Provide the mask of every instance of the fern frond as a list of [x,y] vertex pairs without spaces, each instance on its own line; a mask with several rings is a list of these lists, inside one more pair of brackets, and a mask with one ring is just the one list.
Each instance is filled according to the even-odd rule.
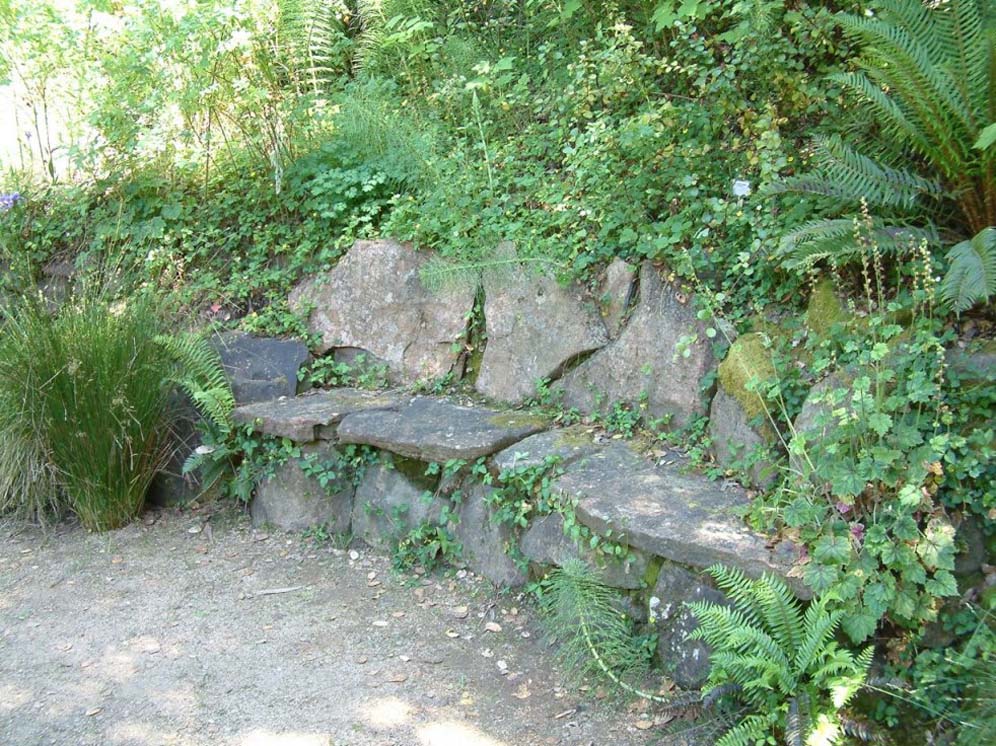
[[996,294],[996,227],[989,227],[984,229],[971,239],[959,243],[950,249],[947,255],[949,266],[940,286],[941,299],[953,310],[958,313],[964,312],[979,302],[987,301]]
[[753,624],[760,624],[760,618],[756,611],[752,589],[752,582],[740,568],[727,567],[722,565],[714,565],[706,570],[714,580],[717,586],[737,607],[736,611]]
[[281,53],[282,62],[298,85],[299,92],[319,96],[326,95],[342,72],[344,60],[340,50],[346,37],[340,18],[348,12],[342,0],[331,2],[324,0],[278,0],[276,7],[277,46]]
[[796,670],[808,670],[816,661],[818,656],[825,652],[827,643],[831,640],[840,622],[840,612],[828,613],[822,600],[813,602],[807,610],[803,621],[804,637],[798,646],[794,661]]
[[769,718],[761,715],[749,715],[728,731],[716,742],[716,746],[752,746],[768,737],[770,724]]
[[837,135],[815,139],[816,146],[815,159],[818,169],[827,181],[838,184],[842,193],[851,195],[852,200],[859,201],[863,198],[872,206],[894,206],[910,208],[921,195],[940,196],[942,192],[941,186],[935,181],[925,179],[910,172],[881,165],[850,147]]
[[940,43],[931,31],[910,31],[922,25],[928,29],[937,25],[920,14],[921,2],[892,2],[896,22],[870,17],[842,14],[838,18],[847,35],[865,43],[865,72],[899,93],[901,99],[915,115],[920,125],[934,134],[934,141],[957,148],[957,133],[951,130],[971,130],[973,118],[972,113],[957,95],[957,85],[950,74],[935,63]]
[[167,379],[181,388],[191,399],[200,412],[221,432],[227,432],[232,428],[231,414],[235,407],[235,399],[218,351],[203,338],[194,334],[182,334],[175,336],[159,335],[155,340],[176,362],[177,368]]
[[785,583],[766,573],[755,585],[757,605],[767,628],[777,642],[780,650],[786,655],[786,666],[791,667],[788,659],[800,644],[803,636],[802,612],[797,599]]

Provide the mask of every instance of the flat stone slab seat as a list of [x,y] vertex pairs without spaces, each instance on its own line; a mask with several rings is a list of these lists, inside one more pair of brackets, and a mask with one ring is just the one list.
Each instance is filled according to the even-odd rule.
[[459,405],[443,399],[431,397],[414,397],[402,408],[368,410],[349,414],[338,425],[338,441],[345,444],[365,444],[406,457],[428,462],[443,462],[453,459],[472,460],[492,454],[546,428],[548,424],[544,418],[517,412],[501,412],[483,408]]
[[233,411],[233,420],[238,424],[251,425],[257,431],[267,435],[290,438],[294,442],[304,443],[316,440],[335,440],[335,427],[343,418],[352,413],[368,410],[397,409],[403,406],[408,397],[391,392],[376,392],[347,388],[338,388],[241,406]]
[[719,562],[734,566],[753,576],[768,571],[787,578],[792,562],[791,551],[774,551],[768,547],[766,537],[750,530],[736,514],[738,508],[750,503],[746,492],[738,486],[713,482],[700,475],[683,473],[676,467],[658,467],[623,442],[580,444],[577,435],[567,431],[552,431],[525,439],[497,455],[495,461],[500,466],[535,463],[535,455],[558,453],[568,457],[559,465],[563,472],[554,482],[554,488],[576,503],[577,519],[597,532],[623,536],[632,547],[683,565],[702,569]]

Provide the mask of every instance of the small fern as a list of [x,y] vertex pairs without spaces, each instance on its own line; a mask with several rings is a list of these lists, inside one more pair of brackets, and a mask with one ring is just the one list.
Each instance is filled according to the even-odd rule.
[[813,601],[805,610],[783,582],[767,574],[759,580],[750,580],[739,570],[716,566],[708,570],[732,603],[732,607],[706,602],[688,604],[700,624],[689,638],[705,641],[712,649],[706,693],[734,684],[741,699],[755,711],[724,734],[716,746],[745,746],[765,739],[773,732],[781,733],[789,744],[811,743],[817,733],[823,744],[837,743],[843,737],[845,722],[840,713],[864,683],[874,650],[870,646],[857,655],[839,647],[833,638],[841,621],[841,612],[828,610],[826,599]]
[[566,668],[580,680],[593,676],[610,680],[627,692],[653,699],[654,696],[634,688],[624,680],[640,675],[646,670],[648,659],[646,648],[639,644],[633,633],[631,622],[613,603],[615,599],[612,590],[601,583],[593,570],[580,560],[572,560],[548,574],[543,585],[542,607],[550,635],[557,641],[559,658]]
[[949,267],[940,287],[941,298],[955,312],[962,313],[981,301],[988,302],[990,298],[996,294],[996,227],[987,227],[970,240],[962,241],[951,248],[947,255]]
[[[202,494],[234,469],[233,459],[238,456],[238,450],[233,443],[234,430],[232,415],[236,403],[232,389],[218,352],[207,340],[195,334],[182,334],[177,336],[159,335],[156,340],[174,361],[175,369],[167,379],[187,394],[204,419],[200,425],[202,444],[188,455],[181,469],[185,475],[200,470]],[[244,484],[240,491],[247,493]]]

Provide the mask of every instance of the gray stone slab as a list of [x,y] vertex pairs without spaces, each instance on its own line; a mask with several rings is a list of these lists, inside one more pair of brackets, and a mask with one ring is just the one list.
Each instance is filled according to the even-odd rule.
[[594,443],[586,428],[580,426],[551,430],[530,436],[496,454],[492,459],[497,469],[504,470],[516,468],[528,468],[542,465],[548,456],[557,457],[557,466],[564,466],[584,456],[595,453],[600,450],[600,446]]
[[375,392],[345,388],[340,388],[246,405],[238,408],[232,413],[235,423],[251,425],[259,432],[278,437],[285,437],[297,442],[308,442],[318,439],[335,440],[335,426],[348,414],[361,411],[397,408],[402,406],[404,399],[397,394],[389,392]]
[[386,455],[384,462],[368,468],[357,489],[353,505],[352,522],[352,533],[374,547],[388,548],[399,541],[410,531],[426,521],[438,523],[443,511],[444,501],[394,466]]
[[623,323],[634,293],[637,273],[637,268],[617,257],[608,265],[603,274],[598,288],[603,320],[612,340],[617,338],[623,327]]
[[360,241],[356,242],[331,271],[304,281],[290,294],[289,303],[295,311],[308,314],[310,330],[320,336],[318,351],[323,353],[336,348],[352,348],[365,351],[388,366],[393,380],[409,383],[422,379],[437,379],[455,370],[459,357],[453,345],[465,338],[468,314],[472,311],[476,287],[457,287],[434,292],[424,286],[419,273],[432,256],[391,240]]
[[516,541],[510,526],[494,522],[493,514],[486,500],[491,488],[478,485],[467,492],[458,510],[458,521],[452,530],[455,536],[462,546],[462,558],[470,568],[497,584],[508,587],[519,587],[529,579],[524,569],[517,566],[510,556],[509,551]]
[[[344,533],[349,530],[353,506],[354,486],[347,478],[340,479],[323,487],[317,478],[307,473],[301,459],[291,459],[277,468],[272,476],[261,481],[257,486],[251,510],[254,525],[271,524],[287,531],[300,531],[324,524],[331,533]],[[309,460],[317,466],[325,462],[336,464],[339,454],[329,443],[310,444],[302,449],[302,459]]]
[[[649,418],[668,417],[672,428],[684,427],[708,409],[701,387],[714,366],[712,344],[690,298],[673,285],[665,283],[651,263],[644,263],[640,275],[640,299],[617,339],[598,351],[564,376],[553,388],[564,392],[564,404],[584,411],[606,413],[617,401],[641,407]],[[697,340],[681,354],[676,354],[680,341],[694,335]]]
[[648,556],[641,552],[633,551],[633,561],[624,561],[602,558],[586,546],[582,546],[565,535],[563,518],[560,514],[555,513],[535,519],[522,535],[520,546],[522,553],[531,561],[543,565],[563,566],[567,561],[580,559],[597,571],[600,581],[607,586],[624,589],[640,589],[648,564]]
[[713,482],[699,475],[680,473],[677,469],[657,467],[622,443],[615,442],[567,466],[556,482],[556,487],[576,502],[578,519],[599,533],[612,532],[623,536],[631,546],[675,562],[698,568],[705,568],[717,563],[738,567],[754,577],[768,570],[784,577],[791,567],[791,558],[768,548],[765,537],[748,529],[736,513],[750,502],[746,492],[738,486]]
[[719,604],[728,604],[726,597],[714,588],[708,575],[701,573],[695,573],[671,563],[663,563],[652,596],[657,600],[654,611],[654,620],[658,635],[657,657],[663,669],[677,685],[685,689],[701,688],[708,676],[710,647],[701,640],[688,640],[687,636],[698,627],[698,621],[685,604],[689,602],[707,602]]
[[220,355],[223,367],[230,380],[236,400],[240,403],[263,401],[281,396],[293,396],[297,390],[299,369],[309,357],[308,348],[301,341],[259,337],[239,332],[225,332],[215,336],[212,340],[213,345]]
[[713,445],[713,454],[717,462],[724,467],[750,465],[742,478],[752,487],[770,488],[778,478],[778,467],[773,456],[773,446],[765,436],[765,428],[753,424],[739,402],[719,385],[711,405],[708,432]]
[[451,459],[471,460],[491,454],[543,429],[547,423],[543,418],[516,412],[503,413],[487,409],[457,405],[446,400],[429,397],[416,397],[405,406],[398,409],[359,412],[347,415],[338,426],[338,436],[341,443],[365,444],[420,461],[441,463]]

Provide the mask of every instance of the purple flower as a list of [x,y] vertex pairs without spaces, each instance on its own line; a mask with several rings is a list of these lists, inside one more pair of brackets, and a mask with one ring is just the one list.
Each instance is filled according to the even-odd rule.
[[865,531],[865,527],[863,524],[855,522],[850,525],[850,532],[852,536],[856,541],[860,543],[863,539]]
[[4,194],[0,194],[0,212],[6,212],[12,208],[21,198],[20,194],[17,191],[12,193]]
[[848,514],[851,510],[852,506],[847,504],[843,502],[837,502],[835,506],[836,509],[840,514],[844,515]]

